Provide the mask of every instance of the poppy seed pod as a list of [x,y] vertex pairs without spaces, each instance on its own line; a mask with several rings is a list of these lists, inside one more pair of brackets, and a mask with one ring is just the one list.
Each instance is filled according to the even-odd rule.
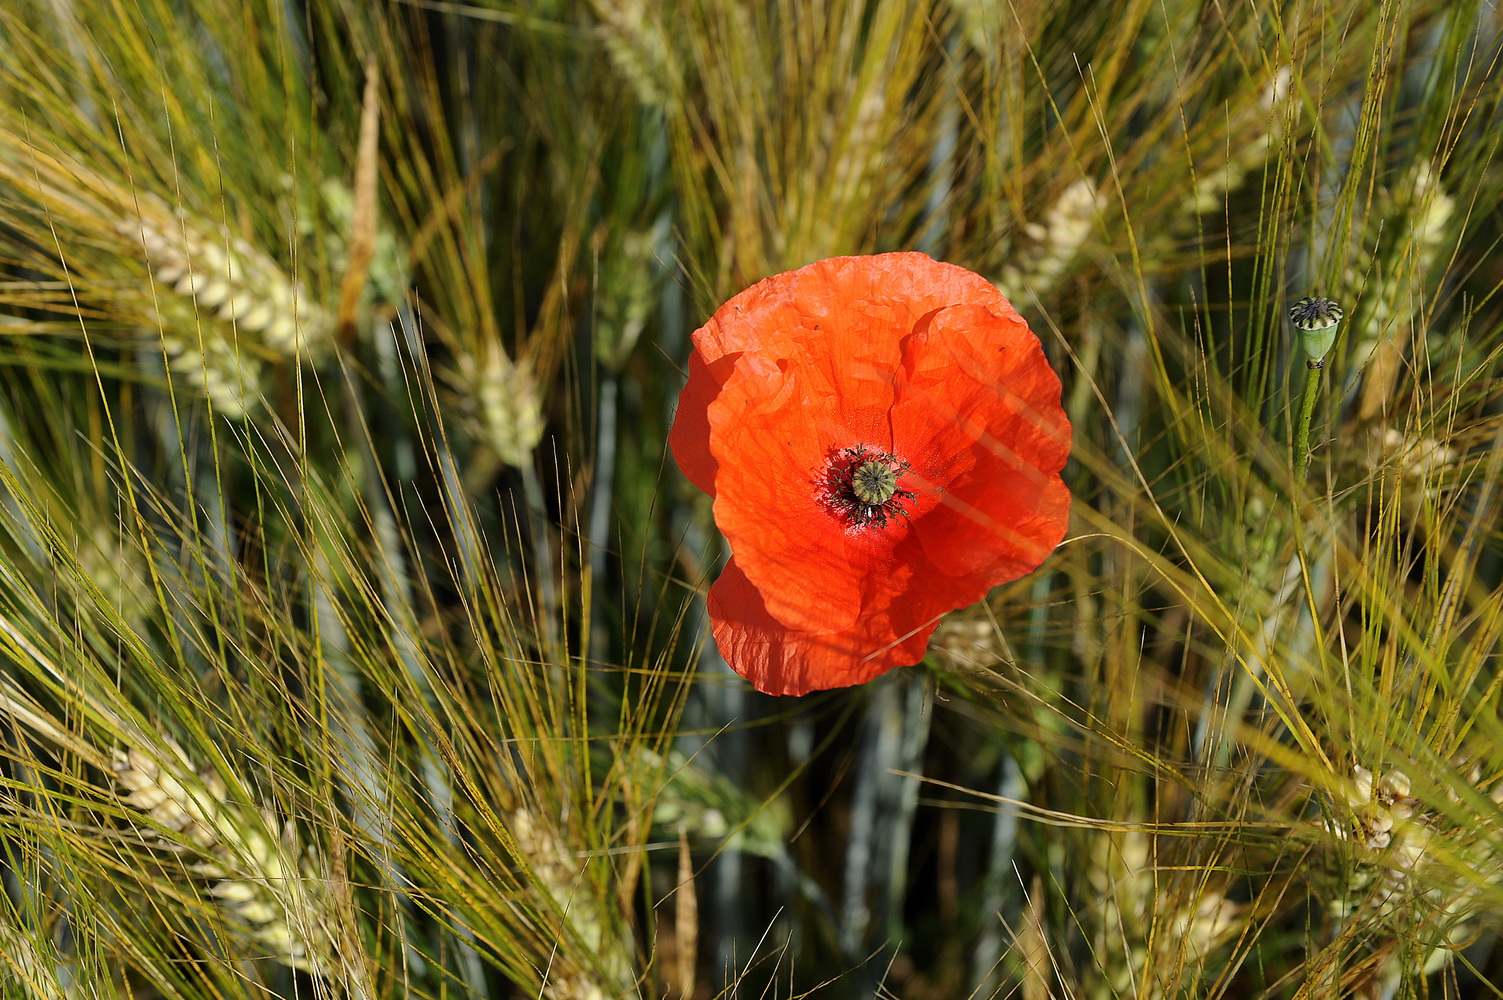
[[994,286],[970,271],[913,252],[827,259],[765,280],[729,299],[693,337],[695,348],[669,442],[688,479],[715,498],[714,515],[733,555],[707,597],[714,637],[728,664],[767,694],[795,694],[862,683],[896,666],[918,663],[942,614],[979,601],[993,587],[1032,572],[1064,538],[1071,498],[1059,475],[1070,450],[1070,426],[1060,406],[1060,383],[1029,327]]
[[1337,326],[1344,316],[1342,308],[1335,300],[1321,296],[1300,298],[1289,310],[1289,317],[1294,326],[1301,331],[1301,344],[1312,361],[1321,361],[1334,344]]

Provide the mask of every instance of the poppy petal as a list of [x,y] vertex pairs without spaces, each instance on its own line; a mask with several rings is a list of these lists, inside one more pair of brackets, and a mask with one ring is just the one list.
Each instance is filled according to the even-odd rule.
[[1007,303],[997,288],[976,273],[914,251],[866,256],[837,257],[818,261],[799,269],[766,278],[728,300],[692,338],[697,352],[709,363],[731,353],[761,352],[787,356],[791,346],[820,340],[819,332],[838,329],[859,315],[861,324],[874,330],[883,328],[879,324],[892,323],[894,340],[913,327],[911,320],[946,305]]
[[732,557],[711,588],[707,603],[717,647],[728,664],[762,693],[777,695],[801,695],[817,690],[861,684],[897,666],[911,665],[921,659],[938,624],[938,618],[910,634],[898,638],[869,620],[847,632],[808,632],[790,628],[767,612],[761,591],[750,582]]
[[698,352],[693,352],[689,359],[689,378],[681,393],[674,422],[670,430],[669,443],[680,469],[693,484],[711,497],[715,496],[715,478],[719,463],[709,446],[710,430],[708,408],[718,394],[726,376],[732,369],[738,354],[726,355],[707,363]]
[[[1044,358],[1039,343],[1016,313],[1001,315],[972,305],[941,310],[908,345],[892,420],[897,432],[894,448],[924,455],[923,468],[945,489],[938,507],[914,525],[927,562],[942,576],[970,578],[971,604],[996,584],[1033,571],[1064,537],[1070,497],[1058,474],[1069,457],[1070,428],[1059,405],[1060,382]],[[933,393],[943,392],[950,405],[945,410],[934,405]]]

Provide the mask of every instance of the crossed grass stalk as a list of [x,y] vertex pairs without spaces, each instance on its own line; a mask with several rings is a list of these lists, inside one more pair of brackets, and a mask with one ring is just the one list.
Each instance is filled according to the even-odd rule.
[[[517,981],[531,981],[555,997],[615,996],[632,984],[636,955],[619,930],[625,917],[596,903],[596,894],[614,900],[630,891],[601,890],[608,862],[590,863],[595,849],[612,839],[599,828],[615,818],[593,816],[589,807],[559,804],[580,782],[588,783],[589,768],[569,754],[542,753],[550,769],[544,776],[493,759],[497,732],[524,718],[538,726],[537,743],[548,743],[577,716],[571,709],[555,715],[572,694],[551,687],[583,676],[585,664],[568,660],[555,640],[566,632],[564,597],[556,581],[568,552],[538,524],[511,524],[492,513],[486,530],[476,524],[468,508],[486,484],[484,451],[522,472],[528,506],[542,520],[546,499],[530,460],[544,429],[536,364],[550,365],[547,334],[532,339],[535,351],[511,353],[501,342],[493,310],[486,307],[484,239],[470,229],[477,217],[467,209],[471,179],[445,175],[445,165],[414,155],[397,140],[395,153],[419,180],[414,204],[403,201],[400,183],[389,191],[414,246],[408,260],[431,279],[432,300],[416,305],[403,268],[391,262],[400,251],[393,244],[384,252],[378,230],[370,266],[371,283],[386,297],[384,307],[355,315],[389,341],[398,303],[413,310],[402,316],[414,338],[420,326],[453,352],[434,369],[425,353],[411,370],[390,370],[390,382],[380,388],[389,400],[410,397],[411,408],[392,417],[401,428],[422,422],[421,408],[430,404],[456,428],[458,442],[479,447],[459,458],[419,433],[388,439],[359,426],[364,415],[358,393],[329,392],[296,378],[309,395],[298,395],[316,414],[308,423],[299,415],[299,430],[315,425],[319,438],[308,450],[292,455],[233,447],[214,453],[204,477],[191,467],[189,438],[203,425],[194,423],[195,406],[183,406],[177,448],[167,448],[167,488],[140,484],[117,439],[96,433],[90,444],[125,470],[120,479],[133,482],[138,507],[125,520],[160,518],[178,527],[146,545],[153,579],[145,588],[119,593],[119,607],[82,613],[97,635],[125,634],[140,627],[133,640],[145,643],[160,628],[168,634],[166,657],[180,667],[204,670],[210,679],[231,668],[226,652],[242,641],[260,650],[266,640],[305,652],[323,642],[327,651],[298,664],[311,670],[315,691],[325,684],[349,697],[347,712],[318,717],[330,726],[316,770],[324,773],[322,788],[338,785],[362,827],[355,842],[372,852],[396,858],[374,866],[387,903],[370,904],[376,913],[397,911],[398,947],[427,957],[425,974],[447,981],[457,977],[474,994],[485,991],[485,963],[503,968]],[[47,226],[48,219],[59,224],[61,261],[39,252],[39,268],[51,267],[63,281],[58,299],[16,297],[12,306],[68,313],[83,302],[74,321],[36,323],[27,330],[75,333],[81,328],[89,345],[105,344],[96,310],[156,336],[177,378],[210,399],[221,416],[254,416],[254,434],[280,444],[291,438],[277,420],[286,412],[256,413],[263,387],[256,377],[263,361],[288,360],[282,371],[298,373],[294,359],[351,361],[332,347],[335,329],[330,278],[347,262],[338,257],[359,241],[361,190],[349,207],[334,181],[303,178],[287,191],[296,221],[279,235],[294,248],[292,257],[318,276],[313,288],[294,284],[290,267],[279,265],[240,234],[207,221],[212,211],[166,208],[175,201],[153,191],[154,174],[142,174],[127,182],[90,161],[87,152],[73,159],[17,129],[6,132],[8,163],[18,191],[30,197],[12,217],[18,229],[34,234],[36,247],[58,246]],[[89,787],[92,799],[145,829],[140,845],[159,848],[186,888],[167,897],[183,902],[201,888],[217,911],[240,931],[229,958],[267,953],[273,943],[287,944],[284,963],[353,992],[370,995],[368,970],[361,963],[331,964],[325,930],[334,925],[317,866],[311,870],[282,825],[263,811],[249,774],[234,775],[221,754],[215,768],[179,754],[168,736],[137,736],[156,727],[108,724],[121,730],[119,757],[112,757],[108,745],[80,744],[72,752],[90,763],[105,780]],[[379,472],[364,481],[356,473],[394,455],[397,461],[420,458],[471,478],[446,480],[442,508],[459,522],[443,529],[463,554],[464,572],[455,580],[433,579],[421,568],[410,578],[404,567],[422,567],[423,559],[398,516]],[[298,546],[293,575],[306,583],[311,607],[319,610],[318,643],[290,627],[291,617],[270,615],[255,598],[278,575],[251,557],[246,577],[225,568],[242,566],[241,539],[214,535],[216,515],[233,522],[240,511],[257,525],[250,547]],[[481,657],[469,644],[432,646],[424,624],[433,611],[420,611],[434,587],[458,586],[473,604],[463,604],[465,617],[494,615]],[[507,703],[507,724],[481,729],[487,713],[462,700],[457,706],[437,696],[432,656],[439,665],[464,664],[466,673],[478,657],[500,678],[499,691],[482,682],[481,688]],[[538,562],[520,573],[534,575],[517,590],[489,574],[511,570],[484,542],[485,530],[503,534],[511,526],[528,535]],[[103,383],[105,412],[133,419],[132,374],[92,354],[79,383],[85,389]],[[383,728],[358,709],[361,690],[404,691],[410,706],[421,706],[411,732]],[[98,58],[81,60],[83,65],[133,65],[141,50],[114,51],[110,44],[133,37],[131,31],[102,32],[96,23],[76,43]],[[434,732],[462,735],[476,770],[485,775],[482,794],[462,776],[449,775],[453,761],[436,759]],[[233,175],[217,196],[195,199],[189,184],[188,204],[218,203],[222,214],[241,222],[233,207],[255,198],[256,206],[277,183],[237,189]],[[394,791],[377,771],[377,747],[393,758],[412,753],[418,760],[413,788]],[[88,596],[99,568],[84,573],[67,558],[67,527],[61,523],[43,545],[61,555],[56,562],[65,580],[88,579],[78,590]],[[322,475],[335,482],[335,493],[353,483],[363,520],[353,526],[350,511],[324,496],[298,495]],[[69,496],[77,484],[55,484],[33,467],[13,485],[12,496]],[[46,123],[70,138],[91,133],[100,124],[81,103]],[[131,684],[174,686],[167,663],[132,660],[124,675]],[[517,639],[516,594],[534,599],[541,639],[536,646]],[[480,828],[496,851],[475,865],[460,847],[458,833],[468,823]],[[333,7],[319,11],[339,15],[351,37],[391,30],[391,24]],[[392,665],[367,658],[371,620],[388,630]],[[234,70],[260,71],[255,48],[227,47],[221,52]],[[317,417],[342,412],[354,423],[339,422],[340,432],[355,431],[355,440],[341,443]],[[330,811],[315,824],[339,844],[338,808],[315,795]],[[195,731],[201,750],[205,734],[170,710],[159,722],[163,729]],[[244,497],[223,491],[229,476],[246,473],[255,485]],[[270,122],[287,109],[275,107],[277,94],[263,91],[268,105],[247,108],[250,118],[263,111]],[[221,136],[210,129],[187,142],[194,154],[210,149]],[[28,509],[8,524],[17,539],[32,533],[21,521],[47,519]],[[187,114],[171,122],[184,140],[203,120]],[[372,568],[358,564],[364,537],[378,547]],[[303,732],[306,719],[295,721],[273,713],[265,722]],[[126,29],[141,29],[152,11],[141,8],[127,15]],[[400,61],[386,77],[401,88],[412,76]],[[515,658],[500,656],[490,644],[516,638]],[[17,75],[45,75],[47,67],[22,60]],[[268,895],[279,882],[298,886],[288,899]],[[536,671],[553,678],[541,691],[523,676]],[[425,106],[429,124],[442,126],[447,111]],[[322,195],[326,212],[299,197],[307,189]],[[426,906],[433,926],[411,935],[409,921],[422,922]],[[456,786],[476,792],[474,800],[455,806]],[[381,819],[395,795],[402,822]],[[304,783],[274,765],[271,772],[306,792]],[[221,24],[249,9],[230,3]],[[174,487],[195,496],[182,511]],[[88,490],[115,496],[99,477]],[[279,657],[255,668],[273,677]],[[232,696],[222,709],[232,714],[245,708]],[[162,982],[159,989],[192,992],[191,986]],[[59,697],[68,706],[80,692],[68,687]],[[401,59],[400,47],[381,46],[382,55]],[[127,423],[125,452],[138,459]],[[652,781],[643,779],[635,794],[648,795]],[[21,823],[44,825],[45,818],[27,815]],[[459,393],[440,394],[440,378]],[[186,103],[216,95],[190,92]],[[302,903],[318,911],[303,922]],[[86,919],[78,924],[81,937],[91,930]],[[414,83],[419,102],[432,99]],[[214,11],[204,6],[205,21],[215,21]],[[145,942],[154,936],[143,928],[136,931]],[[653,712],[644,708],[641,724],[647,724]],[[623,886],[636,884],[629,874],[622,874]],[[366,441],[377,442],[370,453],[361,449]],[[300,922],[318,929],[302,935]],[[516,791],[538,787],[536,797]],[[330,219],[340,227],[335,233],[326,230]],[[23,455],[16,468],[26,468],[29,455]],[[176,603],[189,594],[186,612]],[[368,331],[360,330],[352,340],[358,344]],[[497,816],[495,801],[509,803]],[[182,707],[170,693],[166,704]],[[54,725],[47,736],[67,731]],[[135,280],[121,286],[122,273]],[[379,918],[361,911],[359,920]],[[149,296],[154,281],[160,297]],[[427,879],[436,887],[412,884]],[[124,963],[140,970],[141,961]]]
[[[0,690],[0,711],[10,724],[24,727],[57,750],[68,752],[110,778],[109,784],[78,789],[103,814],[119,817],[121,842],[160,849],[176,863],[181,878],[201,880],[236,934],[242,937],[253,953],[259,950],[285,965],[327,977],[335,974],[334,951],[327,936],[335,925],[327,888],[330,876],[301,844],[295,824],[279,821],[275,812],[231,800],[225,780],[213,768],[199,768],[169,736],[140,737],[134,745],[103,751],[65,729],[8,678]],[[10,821],[44,822],[44,809],[13,795],[9,797]]]
[[[401,591],[354,600],[321,624],[326,658],[375,643],[389,652],[362,652],[327,676],[326,730],[304,746],[314,774],[299,776],[230,732],[209,765],[150,724],[87,652],[98,641],[126,642],[132,684],[156,685],[161,724],[185,729],[199,747],[215,742],[187,709],[203,692],[181,690],[171,668],[151,658],[148,622],[162,622],[152,605],[124,610],[63,554],[53,559],[53,600],[72,603],[86,640],[78,644],[22,622],[48,620],[21,561],[9,568],[6,653],[26,683],[6,677],[1,708],[11,738],[8,755],[23,777],[10,783],[4,825],[12,837],[68,845],[61,852],[81,869],[122,867],[179,935],[227,965],[263,957],[355,995],[376,996],[393,971],[374,968],[356,926],[376,935],[382,911],[433,928],[403,932],[404,947],[464,950],[561,1000],[624,995],[641,974],[629,920],[619,909],[640,850],[626,837],[644,838],[665,763],[632,752],[631,729],[613,739],[623,747],[622,765],[600,764],[614,779],[603,788],[632,826],[616,833],[581,819],[594,792],[559,802],[569,789],[589,786],[591,743],[558,738],[587,670],[577,662],[547,663],[516,624],[492,620],[487,670],[448,686],[438,662],[463,663],[473,654],[464,641],[437,645],[407,628]],[[293,714],[260,710],[263,737],[286,726],[299,733],[310,703],[279,685],[257,695],[261,683],[211,666],[199,682],[229,686],[208,717],[220,728],[267,696]],[[351,818],[313,824],[329,838],[316,852],[259,790],[270,784],[293,789],[299,816],[344,802]],[[212,631],[262,649],[253,636],[286,614],[267,615],[249,579],[241,579],[232,593],[240,628],[223,618]],[[403,707],[395,730],[364,714],[354,693],[364,683],[391,693]],[[330,536],[320,544],[347,547],[374,533],[345,528],[316,492],[308,501]],[[481,620],[507,603],[495,576],[482,575],[469,599]],[[191,608],[206,619],[182,633],[175,657],[193,663],[220,655],[190,639],[213,617],[209,607]],[[40,506],[24,503],[31,533],[60,554],[64,544]],[[351,599],[366,572],[348,561],[319,582]],[[309,639],[279,624],[269,633],[292,649],[305,648]],[[362,774],[363,753],[374,753],[397,773]],[[103,931],[81,915],[71,934],[84,942]],[[153,573],[168,574],[159,537],[151,545]],[[630,710],[652,717],[655,695],[650,687]],[[120,940],[136,973],[155,967]],[[349,864],[373,878],[382,891],[349,880]],[[71,671],[43,650],[60,642]],[[475,992],[483,991],[484,970],[465,971]],[[266,770],[238,771],[229,762],[254,759]],[[45,852],[21,851],[28,863],[44,867]],[[158,984],[167,995],[193,995],[169,981]],[[217,932],[201,942],[194,928],[201,921]],[[142,602],[138,587],[115,599]],[[24,496],[12,473],[9,497]],[[143,943],[161,934],[135,928]],[[16,538],[15,510],[3,514]],[[458,850],[458,839],[485,850]],[[327,853],[343,847],[341,866]],[[46,920],[24,933],[45,933]],[[418,661],[402,663],[404,646]]]
[[[7,781],[3,822],[12,834],[29,832],[33,844],[77,838],[64,857],[95,836],[103,857],[116,850],[143,890],[194,896],[197,886],[219,914],[218,922],[248,952],[323,977],[341,977],[357,987],[366,978],[358,963],[350,964],[347,942],[337,946],[336,879],[324,858],[304,843],[296,823],[255,798],[255,783],[218,765],[197,761],[172,736],[151,729],[121,702],[122,692],[107,683],[94,687],[105,676],[85,645],[72,646],[58,635],[31,626],[40,596],[26,577],[26,561],[10,559],[5,575],[6,607],[0,640],[11,669],[0,680],[0,713],[9,737],[5,754],[16,773],[50,777],[46,782]],[[89,629],[101,624],[140,653],[149,609],[138,578],[121,590],[104,589],[65,556],[42,508],[29,501],[18,510],[12,501],[4,515],[12,544],[28,536],[47,540],[55,553],[50,569],[71,586],[53,596],[72,603]],[[7,494],[12,497],[27,473],[8,466],[3,470]],[[40,863],[47,853],[21,853]],[[35,519],[23,526],[21,511]]]
[[[60,287],[12,285],[4,299],[8,306],[67,313],[80,309],[103,312],[127,330],[124,341],[151,350],[151,333],[168,370],[226,415],[239,418],[261,404],[266,363],[292,363],[325,355],[333,330],[331,317],[314,300],[314,292],[244,238],[189,211],[175,211],[155,193],[131,188],[89,166],[38,148],[8,130],[0,132],[0,175],[23,200],[7,209],[10,220],[30,228],[42,223],[65,242]],[[88,251],[74,249],[91,243]]]

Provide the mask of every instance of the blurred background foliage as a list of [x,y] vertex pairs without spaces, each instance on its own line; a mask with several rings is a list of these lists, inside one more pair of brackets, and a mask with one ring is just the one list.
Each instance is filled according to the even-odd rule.
[[[10,0],[0,14],[0,233],[0,989],[6,997],[862,997],[1481,996],[1498,992],[1503,815],[1500,335],[1503,18],[1487,2],[1041,3],[1024,0],[487,0]],[[1060,371],[1074,431],[1072,534],[1042,570],[944,622],[926,663],[857,689],[786,701],[752,695],[706,644],[702,594],[723,555],[706,500],[680,478],[664,446],[694,327],[753,280],[827,256],[915,248],[983,273],[1014,299]],[[1285,312],[1311,293],[1335,297],[1347,316],[1316,375]]]

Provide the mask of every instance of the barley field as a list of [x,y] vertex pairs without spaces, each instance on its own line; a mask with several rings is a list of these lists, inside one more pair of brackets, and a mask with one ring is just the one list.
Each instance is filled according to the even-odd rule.
[[[6,0],[0,7],[0,998],[55,1000],[274,998],[620,1000],[1336,998],[1503,996],[1503,14],[1492,0],[1121,0]],[[753,561],[724,483],[774,489],[762,452],[693,452],[674,420],[697,411],[712,450],[729,434],[688,385],[711,359],[693,333],[758,281],[826,259],[897,253],[921,275],[935,262],[1038,337],[1020,336],[1058,449],[1039,473],[1060,486],[1036,556],[951,593],[899,560],[825,566],[929,628],[862,676],[813,672],[778,696],[748,667],[729,581],[757,589],[776,630],[793,615]],[[860,531],[916,532],[923,500],[897,447],[850,440],[841,511]],[[970,414],[942,378],[922,416],[954,428]],[[789,437],[826,419],[817,401],[792,411]],[[864,602],[841,627],[882,629]]]

